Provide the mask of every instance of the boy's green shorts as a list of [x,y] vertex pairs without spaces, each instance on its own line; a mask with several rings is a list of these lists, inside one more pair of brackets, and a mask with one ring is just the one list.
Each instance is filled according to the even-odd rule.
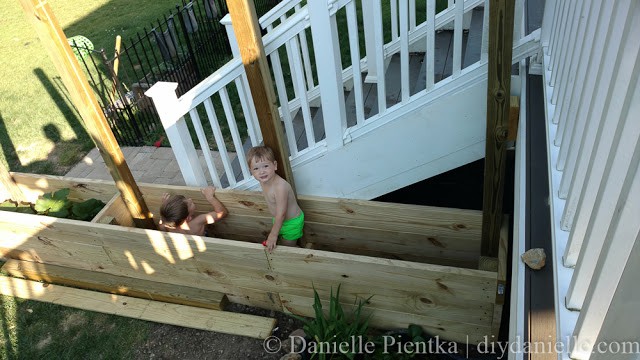
[[[302,237],[303,233],[304,219],[304,213],[301,211],[300,215],[294,218],[289,219],[284,221],[279,233],[283,240],[292,241],[297,240]],[[272,223],[275,221],[272,219]]]

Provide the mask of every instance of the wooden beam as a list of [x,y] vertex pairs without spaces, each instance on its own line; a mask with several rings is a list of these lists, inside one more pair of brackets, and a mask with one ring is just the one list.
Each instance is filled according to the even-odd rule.
[[270,336],[276,323],[276,319],[244,314],[221,311],[135,298],[126,296],[116,295],[41,283],[33,281],[0,276],[0,294],[38,301],[47,302],[70,307],[150,321],[186,327],[263,339]]
[[218,310],[223,310],[229,301],[224,293],[184,286],[172,285],[164,283],[121,276],[95,271],[86,270],[48,264],[43,264],[20,260],[8,259],[1,269],[5,272],[14,277],[89,290],[120,295],[124,295],[138,298]]
[[514,14],[514,0],[490,0],[488,66],[487,109],[486,145],[484,180],[483,215],[481,256],[497,257],[502,219],[502,207],[504,188],[506,157],[506,144],[508,133],[508,123],[510,111],[510,85]]
[[261,36],[260,29],[253,1],[247,0],[228,0],[227,4],[232,20],[233,27],[242,60],[248,80],[257,115],[264,140],[264,144],[272,149],[279,166],[277,173],[283,178],[290,183],[295,192],[292,172],[288,156],[288,151],[285,145],[284,133],[276,105],[276,99]]
[[27,201],[23,193],[20,189],[10,173],[3,163],[0,160],[0,202],[7,200],[4,196],[9,196],[11,200],[18,201]]
[[89,133],[99,150],[110,172],[137,227],[152,229],[156,228],[150,213],[127,164],[123,154],[111,130],[83,71],[69,45],[67,39],[60,26],[50,6],[46,0],[19,0],[29,20],[33,25],[43,45],[47,51],[68,90],[73,103],[80,113]]

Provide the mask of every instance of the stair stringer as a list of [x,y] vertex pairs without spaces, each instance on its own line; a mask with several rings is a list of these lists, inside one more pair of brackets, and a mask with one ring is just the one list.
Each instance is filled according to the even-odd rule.
[[299,194],[368,200],[483,158],[485,153],[486,123],[486,93],[487,85],[485,64],[445,85],[437,91],[419,96],[408,104],[395,106],[367,128],[353,130],[354,138],[342,147],[293,167],[294,180]]

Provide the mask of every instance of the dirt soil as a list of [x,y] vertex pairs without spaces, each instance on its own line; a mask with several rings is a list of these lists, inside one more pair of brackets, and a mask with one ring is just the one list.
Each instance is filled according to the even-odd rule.
[[[135,359],[199,359],[222,359],[226,360],[269,359],[277,360],[286,354],[284,350],[274,353],[267,352],[262,345],[264,340],[241,336],[224,334],[215,332],[154,323],[151,328],[148,340],[135,351]],[[292,331],[302,328],[302,322],[279,312],[267,310],[236,304],[229,304],[225,310],[230,311],[275,318],[277,322],[272,335],[277,337],[284,343]]]

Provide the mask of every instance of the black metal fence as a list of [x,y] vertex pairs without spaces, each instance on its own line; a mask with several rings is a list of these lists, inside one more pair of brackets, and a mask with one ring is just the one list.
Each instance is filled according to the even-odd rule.
[[[181,96],[231,59],[231,52],[224,27],[219,21],[228,11],[225,0],[196,0],[184,2],[154,24],[150,24],[150,29],[144,28],[144,33],[123,41],[124,46],[115,57],[109,59],[104,50],[96,51],[87,48],[82,44],[70,44],[77,54],[90,52],[91,56],[78,56],[94,89],[109,124],[120,146],[136,146],[153,143],[164,132],[157,113],[150,99],[144,95],[145,91],[158,81],[178,82],[177,95]],[[259,17],[279,3],[279,0],[256,0],[255,5]]]

